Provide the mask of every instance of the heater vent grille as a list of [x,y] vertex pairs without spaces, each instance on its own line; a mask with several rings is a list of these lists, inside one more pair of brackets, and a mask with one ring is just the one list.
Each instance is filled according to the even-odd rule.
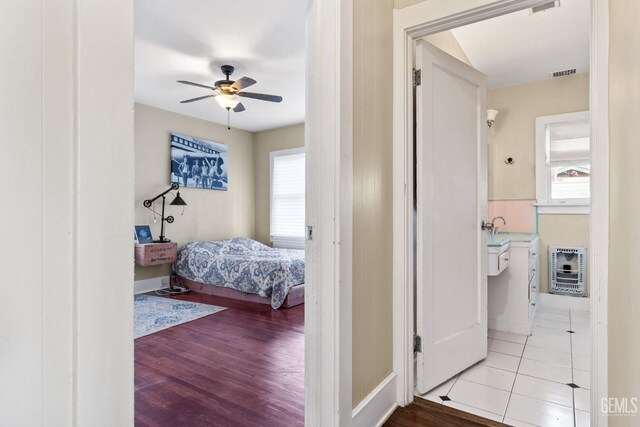
[[577,73],[575,68],[571,69],[569,69],[558,71],[552,73],[552,78],[553,78],[572,75]]
[[531,13],[533,14],[543,12],[550,9],[561,6],[560,5],[560,1],[558,0],[554,0],[556,1],[551,1],[547,3],[537,6],[531,8]]
[[549,246],[549,292],[552,293],[576,296],[586,296],[587,292],[586,285],[586,248],[582,247],[559,247]]

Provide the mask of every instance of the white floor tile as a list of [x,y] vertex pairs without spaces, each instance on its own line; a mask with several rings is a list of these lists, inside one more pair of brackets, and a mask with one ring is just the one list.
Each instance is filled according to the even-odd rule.
[[480,362],[481,365],[487,366],[508,371],[515,372],[517,371],[520,362],[520,358],[517,357],[489,351],[487,358]]
[[574,369],[573,372],[573,381],[574,383],[582,388],[590,389],[590,372]]
[[581,388],[574,389],[575,409],[583,411],[590,412],[590,402],[591,394],[590,390]]
[[505,418],[503,422],[505,424],[515,427],[540,427],[538,426],[510,418]]
[[513,386],[516,375],[516,373],[479,364],[470,368],[461,374],[460,378],[472,382],[496,388],[510,392]]
[[589,356],[585,356],[574,354],[573,357],[573,368],[576,369],[589,372],[591,371],[591,360]]
[[572,382],[571,369],[565,366],[552,364],[528,359],[522,359],[518,372],[517,373],[560,383],[565,384]]
[[447,401],[442,403],[443,405],[457,409],[462,411],[480,416],[495,421],[502,422],[503,416],[486,411],[476,408],[454,401]]
[[583,325],[585,324],[576,323],[572,323],[571,326],[571,330],[575,332],[580,334],[591,335],[591,329],[589,324]]
[[571,310],[567,309],[558,308],[543,306],[545,305],[539,305],[537,311],[538,312],[551,313],[569,315]]
[[539,336],[546,337],[559,338],[564,339],[570,335],[567,331],[569,330],[568,326],[566,330],[552,329],[538,326],[534,326],[532,332],[532,336]]
[[456,376],[436,387],[428,392],[427,395],[442,396],[447,396],[450,391],[457,379],[458,379],[459,375],[456,375]]
[[506,391],[459,379],[455,384],[448,396],[452,400],[456,402],[496,414],[500,415],[504,415],[510,393]]
[[517,375],[515,383],[513,388],[513,392],[522,395],[549,402],[554,403],[573,408],[573,389],[567,385],[528,376],[524,375]]
[[569,353],[552,350],[538,347],[535,347],[527,345],[523,354],[523,358],[534,360],[566,366],[571,368],[571,354]]
[[591,339],[590,335],[581,334],[575,333],[577,334],[571,334],[572,348],[572,354],[586,356],[590,356],[591,352]]
[[506,413],[506,418],[518,420],[545,427],[573,427],[573,410],[567,407],[516,394],[512,394]]
[[570,323],[568,322],[559,321],[543,319],[535,319],[534,324],[536,326],[564,331],[568,331],[570,327]]
[[570,316],[567,314],[560,314],[541,311],[537,311],[539,312],[536,312],[536,320],[542,319],[558,321],[569,323],[570,321]]
[[521,344],[525,344],[527,339],[527,335],[516,334],[508,332],[500,331],[489,329],[488,333],[488,337],[490,338]]
[[524,349],[524,344],[520,344],[489,338],[488,341],[488,350],[491,351],[510,355],[518,357],[521,357]]
[[571,313],[572,318],[578,318],[589,319],[590,317],[590,312],[588,311],[575,310],[571,310],[570,315]]
[[590,413],[578,410],[576,410],[575,413],[575,426],[578,427],[590,427]]
[[571,319],[571,324],[572,326],[577,325],[590,325],[590,318],[586,317],[578,317],[572,316]]
[[431,401],[435,403],[441,404],[442,403],[442,399],[439,396],[431,394],[426,394],[424,395],[420,395],[419,397],[423,399]]
[[530,336],[527,342],[527,346],[539,347],[569,353],[571,353],[571,344],[569,336],[573,334],[566,334],[566,337],[533,336]]

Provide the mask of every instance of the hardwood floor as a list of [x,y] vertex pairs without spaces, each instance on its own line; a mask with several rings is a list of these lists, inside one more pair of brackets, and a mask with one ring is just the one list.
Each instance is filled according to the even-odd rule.
[[500,423],[429,401],[417,397],[412,404],[403,408],[398,408],[384,425],[388,427],[450,427],[501,427],[506,425]]
[[218,313],[137,339],[135,345],[135,417],[137,426],[304,426],[304,304],[288,309],[274,310],[269,306],[207,295],[192,293],[172,298],[222,306],[228,309]]

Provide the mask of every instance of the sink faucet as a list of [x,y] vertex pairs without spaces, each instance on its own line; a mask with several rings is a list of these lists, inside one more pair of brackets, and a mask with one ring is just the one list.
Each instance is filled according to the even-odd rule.
[[504,217],[500,216],[497,216],[492,219],[491,223],[493,226],[490,232],[491,235],[493,236],[497,235],[498,231],[498,227],[495,225],[495,221],[499,219],[502,220],[504,226],[505,224],[506,226],[506,221]]

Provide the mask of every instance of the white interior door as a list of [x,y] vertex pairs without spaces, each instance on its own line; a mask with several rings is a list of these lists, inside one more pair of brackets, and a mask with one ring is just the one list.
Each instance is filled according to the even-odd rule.
[[421,338],[423,350],[417,353],[417,391],[421,395],[487,356],[487,266],[486,233],[481,230],[481,221],[487,216],[486,76],[421,39],[416,46],[417,68],[421,70],[421,84],[416,87],[416,145],[417,247],[416,332]]

